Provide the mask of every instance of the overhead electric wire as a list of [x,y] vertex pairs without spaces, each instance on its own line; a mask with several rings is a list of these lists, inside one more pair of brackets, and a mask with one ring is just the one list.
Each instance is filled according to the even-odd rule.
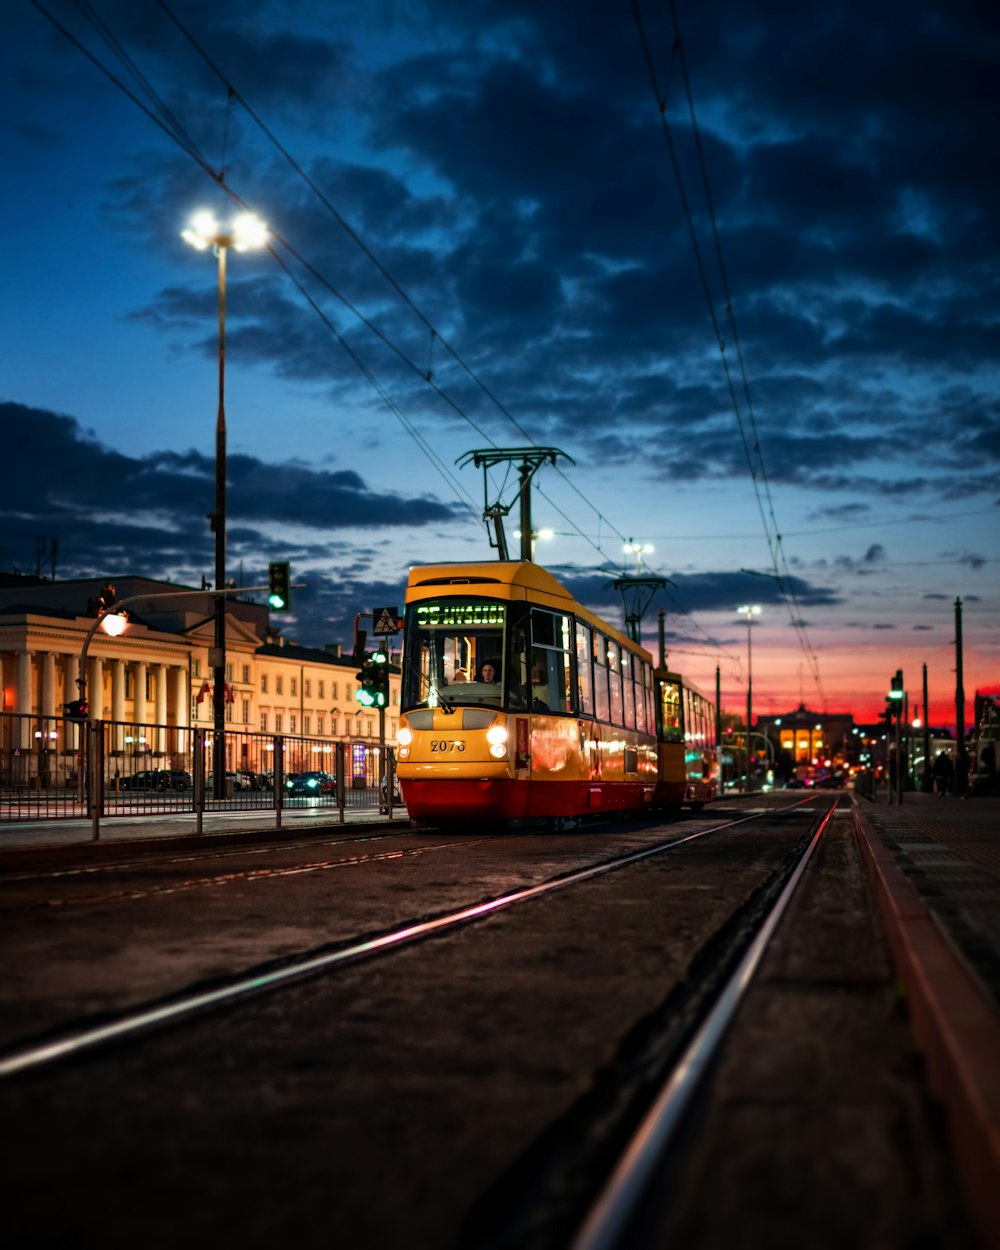
[[[631,6],[681,201],[695,261],[719,352],[728,391],[744,451],[776,580],[783,595],[792,601],[787,605],[791,622],[813,673],[814,680],[825,703],[817,658],[807,635],[793,587],[784,585],[790,577],[776,521],[751,399],[745,364],[736,327],[735,316],[693,100],[674,1],[669,0],[674,32],[672,51],[681,69],[715,249],[725,300],[726,314],[737,350],[737,358],[754,438],[751,448],[726,351],[726,340],[720,325],[710,284],[667,113],[667,101],[660,91],[654,61],[637,0],[630,0]],[[768,505],[765,511],[754,455],[761,468]],[[779,552],[785,573],[783,578],[779,567]],[[767,512],[774,524],[773,536]]]
[[[438,341],[457,364],[529,444],[537,446],[533,438],[420,308],[355,229],[349,223],[296,159],[281,142],[241,92],[235,87],[186,26],[179,20],[165,0],[158,0],[159,6],[216,76],[239,103],[269,141],[420,321],[430,334],[432,343]],[[555,471],[598,517],[621,538],[625,539],[600,510],[556,464]],[[411,362],[406,362],[458,412],[458,408],[433,382],[430,367],[425,372]],[[585,541],[589,541],[575,523],[557,508],[560,513]],[[536,485],[536,491],[551,504],[551,500]],[[602,556],[609,558],[602,548],[592,543]],[[368,327],[383,337],[366,319]],[[494,448],[495,441],[483,434]],[[477,426],[470,420],[470,424],[481,434]]]
[[[247,210],[251,205],[226,181],[224,168],[216,170],[176,116],[171,112],[87,0],[75,0],[77,7],[153,102],[154,108],[148,107],[127,85],[88,50],[85,45],[38,0],[31,0],[35,8],[197,164],[234,203]],[[436,338],[464,372],[533,447],[538,444],[424,314],[367,245],[279,141],[248,102],[230,82],[163,1],[159,0],[160,7],[225,85],[229,104],[234,97],[315,195],[428,330],[432,344]],[[468,496],[433,451],[299,281],[271,247],[271,254],[361,373],[383,399],[459,497],[462,505],[468,507]],[[496,444],[433,379],[430,368],[423,370],[289,243],[276,232],[271,232],[276,242],[282,246],[358,320],[441,397],[472,428],[495,448]],[[550,504],[568,524],[608,562],[614,559],[536,485],[536,492]],[[624,535],[557,465],[556,472],[612,532],[624,541]],[[670,594],[679,615],[687,616],[714,646],[718,644]]]
[[[217,172],[180,122],[163,102],[107,27],[85,0],[75,0],[77,7],[142,86],[158,111],[151,109],[115,74],[109,69],[67,28],[37,0],[31,0],[35,7],[45,17],[151,120],[208,174],[236,205],[249,210],[248,202],[226,182],[223,171]],[[359,357],[350,347],[272,248],[271,255],[285,271],[303,296],[335,336],[342,348],[362,374],[392,410],[434,466],[450,484],[464,507],[469,507],[469,494],[443,466],[440,460]],[[271,231],[272,236],[336,296],[366,327],[419,373],[419,369],[344,296],[275,232]],[[451,402],[439,388],[434,387],[446,401]]]

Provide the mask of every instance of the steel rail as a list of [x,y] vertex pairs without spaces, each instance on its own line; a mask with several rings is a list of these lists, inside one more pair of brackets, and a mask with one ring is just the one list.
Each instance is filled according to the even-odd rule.
[[635,1214],[652,1173],[670,1143],[693,1096],[720,1047],[729,1026],[746,993],[814,851],[839,803],[835,802],[819,822],[813,836],[736,970],[720,993],[711,1011],[685,1050],[626,1149],[571,1244],[571,1250],[614,1250],[622,1244],[621,1238]]
[[[280,988],[314,975],[480,920],[504,909],[607,874],[667,852],[693,841],[776,813],[758,811],[748,815],[584,868],[422,921],[405,923],[394,929],[339,949],[318,954],[310,952],[279,968],[243,974],[227,984],[214,989],[183,994],[164,1002],[137,1007],[102,1025],[84,1027],[53,1040],[14,1048],[0,1055],[0,1079],[12,1077],[81,1054],[99,1046],[135,1035],[264,992]],[[811,797],[788,805],[787,811],[812,801]]]

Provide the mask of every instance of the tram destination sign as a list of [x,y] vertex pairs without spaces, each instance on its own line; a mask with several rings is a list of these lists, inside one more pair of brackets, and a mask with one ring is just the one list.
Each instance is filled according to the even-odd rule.
[[419,604],[416,608],[418,625],[424,629],[487,626],[503,626],[505,622],[505,604],[491,601],[477,602],[448,601],[443,603]]

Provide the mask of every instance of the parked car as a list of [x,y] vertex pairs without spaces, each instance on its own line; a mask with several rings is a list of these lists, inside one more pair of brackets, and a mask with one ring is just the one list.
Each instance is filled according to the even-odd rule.
[[142,770],[120,779],[120,788],[127,790],[186,790],[193,787],[193,776],[185,770],[169,770],[155,769],[153,770]]
[[288,795],[323,795],[336,793],[336,780],[331,774],[321,771],[306,772],[289,774],[285,781],[285,790]]
[[[231,785],[233,791],[246,790],[251,789],[251,774],[226,770],[225,779],[227,786]],[[214,790],[215,781],[213,772],[209,770],[206,775],[206,789]]]

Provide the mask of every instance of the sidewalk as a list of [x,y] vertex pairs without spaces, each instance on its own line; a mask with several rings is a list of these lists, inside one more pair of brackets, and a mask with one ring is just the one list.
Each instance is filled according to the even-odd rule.
[[870,871],[897,971],[906,989],[913,1031],[925,1059],[930,1083],[944,1106],[958,1177],[984,1245],[1000,1245],[1000,798],[961,799],[907,792],[902,805],[874,804],[855,797],[852,817]]
[[342,824],[336,806],[316,808],[284,807],[281,826],[277,827],[274,808],[234,810],[204,814],[201,835],[197,831],[195,813],[165,814],[134,817],[106,817],[99,822],[99,838],[94,840],[92,822],[86,819],[24,821],[0,824],[0,872],[27,857],[44,858],[72,853],[104,853],[107,849],[135,845],[148,848],[150,843],[168,841],[179,849],[211,839],[233,842],[273,841],[305,834],[326,834],[360,824],[385,826],[386,830],[410,826],[405,807],[395,803],[392,818],[379,812],[377,806],[346,808]]

